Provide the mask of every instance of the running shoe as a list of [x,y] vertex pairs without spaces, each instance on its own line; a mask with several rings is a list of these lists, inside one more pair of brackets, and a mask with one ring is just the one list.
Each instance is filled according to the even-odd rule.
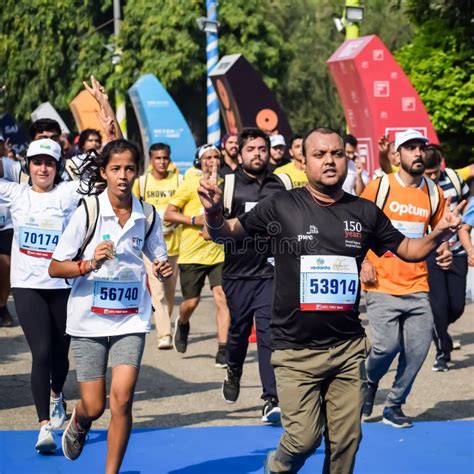
[[37,442],[35,448],[39,454],[49,454],[55,452],[56,448],[56,443],[53,431],[53,427],[49,421],[48,423],[41,426]]
[[227,374],[222,387],[222,394],[225,401],[232,404],[236,402],[239,396],[240,390],[240,384],[241,372],[240,374],[233,371],[228,367],[227,370]]
[[77,422],[74,409],[68,424],[63,434],[62,439],[62,448],[64,456],[69,460],[73,460],[77,459],[80,455],[87,440],[87,434],[90,429],[80,429]]
[[375,397],[379,385],[371,382],[366,382],[366,393],[364,402],[362,410],[362,419],[370,417],[372,413]]
[[266,423],[275,424],[280,423],[281,417],[281,410],[276,399],[270,398],[266,400],[264,405],[262,409],[262,416],[261,421]]
[[61,392],[58,398],[50,397],[50,422],[53,428],[53,429],[57,429],[61,428],[67,417],[66,412],[66,403],[64,397]]
[[7,327],[12,327],[13,325],[13,318],[8,309],[7,306],[3,306],[5,307],[0,308],[0,326]]
[[392,407],[385,407],[383,411],[383,420],[382,418],[383,423],[390,425],[396,428],[411,428],[413,425],[409,419],[405,416],[400,406],[394,406]]
[[449,369],[447,362],[444,358],[437,358],[434,363],[432,367],[432,371],[437,372],[447,372]]
[[181,323],[178,316],[175,322],[174,334],[173,343],[175,350],[180,353],[185,353],[187,349],[190,326],[189,322],[187,323]]
[[171,335],[164,335],[166,336],[161,336],[158,341],[158,349],[161,350],[168,350],[173,348],[172,339]]

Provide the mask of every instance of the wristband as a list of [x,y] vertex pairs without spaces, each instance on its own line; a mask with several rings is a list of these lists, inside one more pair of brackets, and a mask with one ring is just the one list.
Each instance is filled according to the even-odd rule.
[[195,224],[195,216],[191,216],[190,219],[190,225],[194,226]]
[[224,217],[223,220],[221,224],[219,226],[215,227],[209,224],[207,220],[208,219],[205,219],[205,223],[208,228],[212,230],[218,230],[222,229],[225,225],[226,221]]

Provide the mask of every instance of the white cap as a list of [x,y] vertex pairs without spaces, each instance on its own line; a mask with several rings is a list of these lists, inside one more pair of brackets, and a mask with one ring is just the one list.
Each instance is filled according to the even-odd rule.
[[27,158],[35,156],[39,156],[43,155],[52,157],[59,162],[61,158],[61,154],[62,150],[59,144],[53,140],[48,138],[44,138],[32,142],[29,146],[26,153]]
[[426,143],[429,141],[428,138],[424,137],[423,134],[416,130],[412,129],[408,129],[402,132],[396,133],[395,140],[395,150],[398,150],[400,146],[404,144],[409,141],[414,140],[424,141]]
[[270,138],[271,147],[282,146],[286,146],[286,143],[284,137],[281,135],[271,135]]

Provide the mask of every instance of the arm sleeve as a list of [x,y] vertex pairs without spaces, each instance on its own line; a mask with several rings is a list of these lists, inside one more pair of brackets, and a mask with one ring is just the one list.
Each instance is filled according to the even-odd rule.
[[474,227],[474,199],[472,199],[468,205],[466,210],[462,218],[463,223],[465,223],[471,226],[472,227]]
[[190,190],[189,181],[184,181],[179,187],[176,192],[169,201],[169,203],[179,208],[179,209],[183,209],[185,205],[190,199],[189,193],[190,195]]
[[15,182],[8,182],[0,179],[0,205],[7,207],[10,207],[14,199],[18,196],[19,192],[21,186]]
[[275,209],[276,208],[275,204],[277,197],[282,193],[277,193],[259,202],[250,212],[242,214],[237,217],[241,224],[249,235],[253,235],[257,234],[262,235],[268,235],[269,229],[273,235],[273,227],[281,226],[278,219]]
[[81,206],[75,210],[69,222],[61,236],[52,257],[55,260],[59,261],[72,260],[76,255],[86,236],[86,215],[84,206]]
[[161,221],[160,217],[155,210],[155,220],[153,228],[149,236],[144,243],[143,252],[148,258],[152,263],[155,259],[161,261],[167,259],[167,250],[165,241],[163,236],[162,229]]
[[393,226],[389,218],[378,207],[374,205],[376,215],[373,235],[371,240],[370,247],[380,258],[385,252],[390,251],[394,253],[401,243],[405,238],[405,236]]
[[4,174],[3,179],[16,183],[20,182],[19,181],[21,168],[21,164],[8,158],[2,158],[3,168]]

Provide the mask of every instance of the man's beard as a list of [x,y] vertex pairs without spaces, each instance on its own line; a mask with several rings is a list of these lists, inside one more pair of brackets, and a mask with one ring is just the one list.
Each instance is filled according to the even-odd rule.
[[[425,168],[424,164],[422,160],[423,159],[417,159],[409,166],[401,160],[400,164],[404,171],[406,172],[412,176],[419,176],[424,174]],[[422,166],[418,168],[414,168],[414,164],[415,166],[417,164],[421,164]]]
[[242,166],[243,170],[252,175],[258,176],[262,174],[266,171],[267,165],[267,161],[264,162],[262,162],[262,164],[257,166],[250,164],[246,164],[242,163],[241,167]]

